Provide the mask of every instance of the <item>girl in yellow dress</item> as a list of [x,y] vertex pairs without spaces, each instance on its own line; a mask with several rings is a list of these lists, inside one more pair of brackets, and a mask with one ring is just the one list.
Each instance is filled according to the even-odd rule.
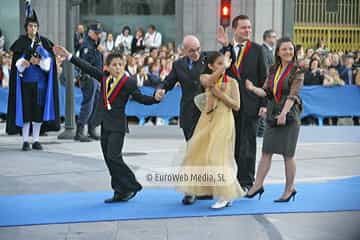
[[205,90],[206,101],[203,107],[199,107],[202,112],[192,137],[188,142],[181,169],[187,174],[187,182],[177,187],[177,189],[189,196],[196,196],[211,195],[219,199],[211,207],[215,209],[223,208],[231,205],[232,200],[244,196],[245,194],[237,180],[237,169],[234,157],[235,135],[235,129],[233,111],[238,111],[240,108],[240,95],[237,81],[231,78],[225,74],[225,58],[220,52],[214,52],[208,55],[207,62],[208,62],[207,69],[200,77],[202,81],[212,83],[210,87]]

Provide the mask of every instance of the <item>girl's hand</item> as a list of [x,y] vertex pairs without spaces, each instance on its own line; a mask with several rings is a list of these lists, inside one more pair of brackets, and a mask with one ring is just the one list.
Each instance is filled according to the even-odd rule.
[[216,85],[210,89],[212,93],[215,97],[220,98],[223,96],[223,93],[220,88]]
[[231,57],[231,53],[228,51],[226,51],[224,57],[225,55],[225,61],[224,59],[225,67],[227,70],[231,65],[232,61]]

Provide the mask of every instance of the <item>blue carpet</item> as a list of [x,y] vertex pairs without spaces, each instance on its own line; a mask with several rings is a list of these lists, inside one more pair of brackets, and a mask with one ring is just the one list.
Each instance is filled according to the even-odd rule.
[[90,192],[55,194],[40,195],[0,196],[0,227],[14,226],[67,223],[90,222],[104,221],[172,218],[235,215],[267,214],[304,213],[344,211],[360,211],[360,176],[351,178],[323,183],[297,184],[298,195],[295,202],[273,204],[273,200],[282,194],[283,185],[266,185],[263,197],[260,201],[256,199],[242,199],[235,201],[232,207],[220,210],[213,210],[209,208],[213,201],[199,201],[195,204],[190,206],[182,206],[181,201],[182,195],[172,189],[146,189],[141,192],[132,200],[126,203],[120,203],[108,205],[103,203],[104,199],[111,196],[111,192]]

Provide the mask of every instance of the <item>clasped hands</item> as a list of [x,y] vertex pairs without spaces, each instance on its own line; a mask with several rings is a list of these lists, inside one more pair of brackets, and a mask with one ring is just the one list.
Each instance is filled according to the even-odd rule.
[[28,68],[31,64],[36,65],[38,65],[40,62],[40,58],[32,56],[29,61],[24,59],[21,64],[23,67]]

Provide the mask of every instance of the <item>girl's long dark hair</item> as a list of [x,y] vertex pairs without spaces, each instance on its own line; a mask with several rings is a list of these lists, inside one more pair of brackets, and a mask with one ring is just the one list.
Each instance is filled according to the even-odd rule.
[[203,72],[203,74],[210,74],[213,72],[208,66],[210,63],[211,65],[215,63],[217,59],[218,58],[223,55],[221,54],[223,53],[221,53],[217,51],[213,51],[211,52],[207,52],[205,61],[206,65],[206,67]]

